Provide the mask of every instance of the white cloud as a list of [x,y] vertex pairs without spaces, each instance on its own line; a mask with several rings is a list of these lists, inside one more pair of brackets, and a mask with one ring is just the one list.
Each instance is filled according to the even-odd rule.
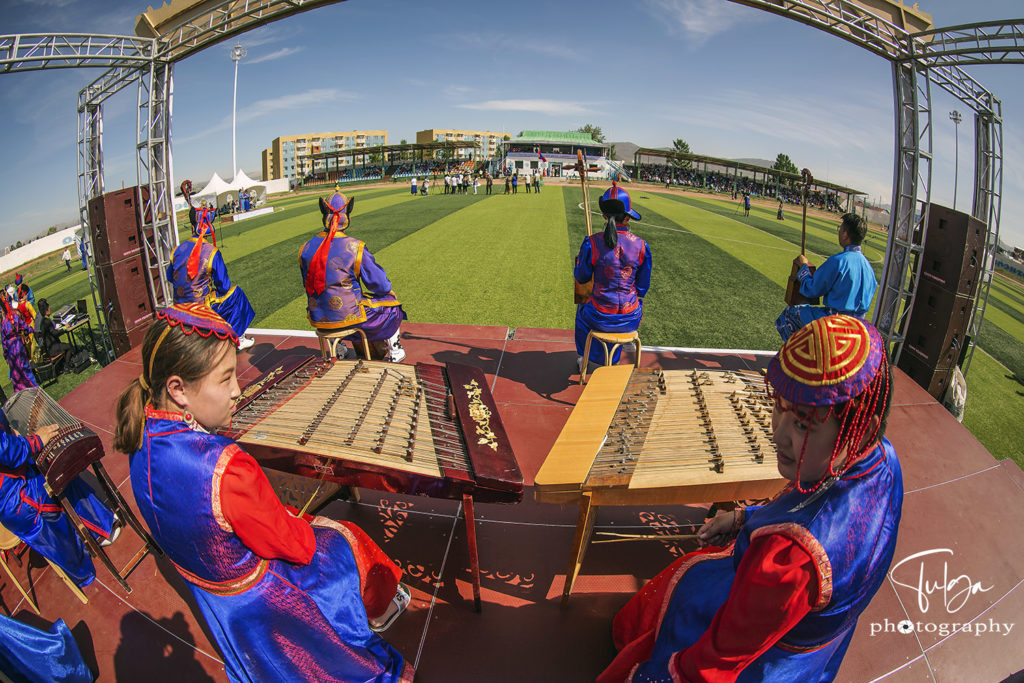
[[680,36],[689,41],[694,49],[701,46],[716,35],[724,33],[742,23],[749,23],[759,20],[758,15],[726,0],[644,0],[645,9],[661,22],[664,22],[671,34]]
[[286,47],[253,59],[245,60],[243,63],[251,65],[282,58],[297,53],[303,49],[300,47]]
[[589,108],[585,103],[543,99],[510,99],[508,100],[489,100],[477,103],[460,104],[456,106],[462,108],[487,111],[521,111],[547,114],[551,115],[593,113],[593,109]]

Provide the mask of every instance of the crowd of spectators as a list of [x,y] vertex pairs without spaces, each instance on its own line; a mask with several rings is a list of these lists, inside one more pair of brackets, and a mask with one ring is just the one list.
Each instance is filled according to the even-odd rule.
[[[755,180],[749,177],[737,176],[717,171],[705,171],[694,168],[676,168],[666,165],[642,164],[638,170],[637,176],[640,181],[661,183],[669,186],[701,188],[706,191],[729,194],[735,198],[747,194],[753,197],[776,199],[788,204],[801,205],[801,190],[799,185],[791,185],[787,182],[777,185],[772,179],[767,182]],[[841,212],[838,195],[833,192],[812,189],[808,198],[808,206],[835,212]]]

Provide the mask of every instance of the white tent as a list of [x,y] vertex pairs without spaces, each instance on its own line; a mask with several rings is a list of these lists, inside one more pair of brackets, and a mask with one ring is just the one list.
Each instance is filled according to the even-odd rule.
[[231,189],[230,185],[223,180],[215,171],[211,178],[204,188],[197,192],[193,192],[192,196],[195,204],[205,200],[211,203],[215,203],[219,206],[217,199],[220,194]]
[[200,202],[205,201],[219,209],[237,200],[239,190],[251,190],[254,194],[253,207],[266,203],[267,189],[266,184],[252,179],[239,169],[230,183],[225,181],[215,172],[205,186],[200,191],[192,193],[193,205],[199,205]]
[[231,189],[237,193],[238,190],[251,190],[254,194],[254,199],[253,206],[257,206],[266,202],[267,187],[263,182],[254,180],[248,177],[243,170],[238,169],[233,179],[230,184]]
[[254,180],[248,177],[242,170],[238,170],[231,184],[241,189],[253,191],[255,200],[254,205],[259,205],[266,202],[267,189],[263,182]]

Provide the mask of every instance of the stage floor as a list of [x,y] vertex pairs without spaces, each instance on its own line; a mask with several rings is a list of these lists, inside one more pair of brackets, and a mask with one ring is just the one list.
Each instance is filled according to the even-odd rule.
[[[360,503],[331,502],[320,514],[357,523],[403,568],[414,597],[409,611],[384,635],[416,668],[419,681],[591,681],[614,656],[609,627],[616,610],[647,580],[694,544],[671,541],[591,545],[567,610],[558,607],[577,515],[576,506],[543,504],[533,501],[532,481],[581,392],[570,330],[411,324],[402,326],[407,362],[462,363],[484,370],[529,488],[521,505],[475,504],[483,589],[483,612],[474,613],[464,527],[457,502],[360,490]],[[1024,472],[1010,460],[998,462],[927,393],[896,370],[893,407],[888,434],[901,459],[906,493],[895,561],[942,548],[907,562],[884,584],[861,619],[838,681],[998,681],[1024,667],[1024,589],[1024,547],[1018,541],[1024,522]],[[34,554],[30,563],[12,569],[24,585],[30,576],[43,618],[36,616],[4,575],[0,597],[4,610],[34,624],[64,618],[100,681],[226,681],[216,649],[198,622],[186,588],[168,563],[147,557],[128,580],[134,591],[125,594],[102,566],[86,592],[90,602],[84,606]],[[62,400],[62,405],[102,436],[108,453],[103,464],[133,506],[126,458],[111,449],[115,397],[141,370],[138,348],[109,365]],[[597,530],[649,530],[702,522],[707,506],[598,508]],[[318,344],[311,333],[256,332],[256,346],[239,356],[239,383],[246,383],[290,354],[315,352]],[[642,365],[667,368],[763,369],[770,356],[744,352],[644,349]],[[120,567],[141,547],[141,541],[128,529],[109,550]],[[921,576],[934,586],[948,581],[948,590],[916,591]],[[894,626],[905,619],[917,624],[913,633],[898,633]],[[960,591],[972,583],[983,589],[967,595]],[[968,622],[972,632],[947,632]]]

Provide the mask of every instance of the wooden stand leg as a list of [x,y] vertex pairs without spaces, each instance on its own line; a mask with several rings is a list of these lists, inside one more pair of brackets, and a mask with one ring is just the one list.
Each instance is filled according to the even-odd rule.
[[14,575],[4,558],[0,558],[0,562],[9,577],[28,604],[29,604],[38,616],[40,613],[38,607],[22,586],[21,584]]
[[570,560],[568,565],[561,603],[561,608],[566,608],[573,585],[579,573],[582,563],[594,526],[596,509],[592,504],[591,492],[585,492],[580,503],[578,519]]
[[463,494],[463,512],[466,530],[471,569],[474,601],[474,611],[481,612],[481,590],[480,573],[473,506],[473,499],[469,494]]
[[[99,461],[93,464],[94,473],[100,482],[102,487],[112,502],[120,519],[121,523],[131,527],[136,534],[143,540],[146,548],[155,555],[163,557],[164,553],[146,529],[132,512],[127,503]],[[131,569],[136,568],[133,564]]]
[[47,559],[49,565],[65,583],[83,604],[88,604],[88,599],[79,587],[59,566]]
[[[91,556],[103,563],[121,586],[128,594],[133,591],[122,575],[113,564],[104,550],[95,539],[91,531],[87,529],[71,503],[64,496],[59,496],[59,501],[65,513],[79,534]],[[145,553],[147,549],[144,545],[140,553],[132,560],[137,563]],[[65,579],[70,582],[69,577]]]

